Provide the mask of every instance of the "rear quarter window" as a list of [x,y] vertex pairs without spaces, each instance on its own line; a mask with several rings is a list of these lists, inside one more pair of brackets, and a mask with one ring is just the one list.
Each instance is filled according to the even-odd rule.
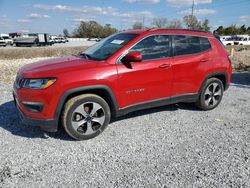
[[183,35],[175,35],[174,37],[173,35],[174,49],[174,55],[177,56],[183,55],[194,54],[209,50],[211,47],[211,45],[208,39],[209,38],[195,36]]
[[211,45],[208,39],[209,38],[200,37],[200,43],[201,51],[206,51],[210,49],[211,47]]

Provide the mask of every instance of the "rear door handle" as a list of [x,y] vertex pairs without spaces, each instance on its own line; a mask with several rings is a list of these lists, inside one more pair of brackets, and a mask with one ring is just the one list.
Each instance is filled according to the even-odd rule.
[[201,59],[200,62],[207,62],[209,60],[205,58],[203,59]]
[[162,64],[158,67],[161,68],[168,68],[172,65],[170,64]]

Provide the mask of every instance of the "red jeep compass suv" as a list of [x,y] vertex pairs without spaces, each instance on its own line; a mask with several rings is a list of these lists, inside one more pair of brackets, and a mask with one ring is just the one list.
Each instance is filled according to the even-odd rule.
[[22,67],[17,75],[14,87],[14,99],[19,110],[23,123],[30,125],[36,125],[47,131],[57,131],[59,122],[71,137],[80,140],[92,138],[101,133],[107,126],[112,118],[126,114],[133,111],[181,102],[194,102],[201,110],[210,110],[214,108],[220,103],[224,91],[228,88],[231,78],[232,69],[228,54],[220,42],[211,34],[204,32],[181,30],[149,29],[151,30],[131,30],[112,35],[97,43],[78,56],[73,56],[42,61]]

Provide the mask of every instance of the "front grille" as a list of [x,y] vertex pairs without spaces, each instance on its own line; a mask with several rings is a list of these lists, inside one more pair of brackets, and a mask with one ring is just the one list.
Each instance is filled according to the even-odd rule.
[[16,88],[22,88],[24,84],[25,80],[25,79],[18,77],[17,76],[15,83]]

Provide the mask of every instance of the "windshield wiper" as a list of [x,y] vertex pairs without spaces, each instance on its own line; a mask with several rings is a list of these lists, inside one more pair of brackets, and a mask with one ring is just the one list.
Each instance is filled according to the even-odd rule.
[[82,57],[86,59],[91,59],[91,56],[88,54],[84,53],[80,53],[80,55],[78,56]]

